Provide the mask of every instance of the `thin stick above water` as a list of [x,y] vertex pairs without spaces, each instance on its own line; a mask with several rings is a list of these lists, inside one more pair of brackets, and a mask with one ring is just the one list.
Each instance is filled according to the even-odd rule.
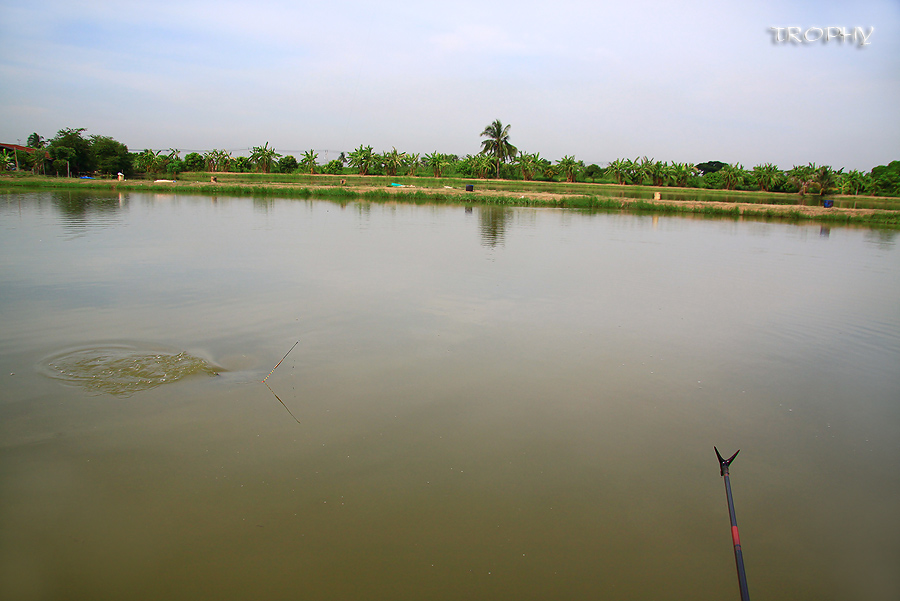
[[281,364],[295,347],[300,343],[299,339],[284,356],[275,366],[269,373],[261,382],[265,383],[268,377],[272,375],[277,367],[281,365]]

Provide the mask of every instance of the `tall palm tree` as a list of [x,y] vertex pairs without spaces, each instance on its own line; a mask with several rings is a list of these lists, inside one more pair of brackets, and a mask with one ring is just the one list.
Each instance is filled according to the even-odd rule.
[[491,155],[496,158],[496,174],[499,179],[500,173],[500,163],[515,157],[517,153],[516,147],[511,144],[509,140],[509,135],[510,125],[503,126],[500,120],[496,119],[484,129],[480,136],[488,138],[482,142],[482,154]]

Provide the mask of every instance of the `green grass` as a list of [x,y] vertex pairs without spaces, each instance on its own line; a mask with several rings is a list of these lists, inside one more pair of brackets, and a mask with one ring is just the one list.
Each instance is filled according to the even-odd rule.
[[[813,222],[895,228],[900,228],[900,211],[881,210],[873,214],[830,212],[811,215],[778,200],[793,198],[792,206],[797,207],[797,195],[792,195],[671,188],[654,188],[600,184],[479,180],[452,178],[275,174],[239,173],[215,174],[219,183],[209,183],[209,173],[186,173],[175,183],[156,183],[151,180],[132,179],[122,182],[112,179],[85,180],[49,177],[0,177],[0,189],[96,190],[195,194],[223,196],[274,197],[330,200],[341,203],[354,201],[379,202],[440,203],[546,207],[661,214],[691,214],[717,218],[775,220],[798,222]],[[654,191],[660,191],[665,199],[681,196],[686,200],[703,201],[703,205],[659,204],[651,201]],[[735,196],[742,202],[766,203],[759,210],[733,205]],[[462,194],[445,190],[445,185],[460,190],[467,184],[474,184],[476,191]],[[520,196],[485,195],[489,191],[517,192]],[[565,194],[551,199],[528,195],[537,193]],[[392,182],[416,187],[412,188],[390,187]]]

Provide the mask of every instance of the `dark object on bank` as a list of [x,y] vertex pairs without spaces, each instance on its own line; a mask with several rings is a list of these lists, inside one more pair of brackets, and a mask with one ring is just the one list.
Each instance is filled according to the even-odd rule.
[[749,601],[749,595],[744,567],[741,547],[731,489],[729,475],[729,467],[739,452],[739,450],[726,460],[722,458],[716,447],[714,447],[720,466],[720,474],[723,476],[725,485],[731,525],[733,544],[741,597],[741,601]]
[[470,184],[468,184],[464,187],[467,192],[471,192],[474,191],[474,185]]

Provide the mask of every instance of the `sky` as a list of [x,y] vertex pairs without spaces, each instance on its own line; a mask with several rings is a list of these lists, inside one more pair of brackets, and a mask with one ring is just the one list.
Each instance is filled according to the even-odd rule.
[[[463,156],[480,151],[480,132],[495,119],[510,125],[510,141],[519,149],[555,161],[565,155],[602,166],[619,157],[697,163],[716,159],[749,167],[769,161],[784,169],[810,162],[864,171],[900,158],[900,0],[818,1],[605,1],[459,0],[449,3],[344,0],[232,1],[0,0],[0,142],[24,143],[32,131],[51,139],[62,128],[87,128],[86,134],[112,136],[133,150],[178,148],[184,152],[227,149],[236,156],[267,143],[284,155],[316,150],[322,162],[362,145],[424,154],[435,151]],[[874,29],[865,44],[823,35],[827,27]],[[812,41],[776,43],[773,27],[796,27]]]

